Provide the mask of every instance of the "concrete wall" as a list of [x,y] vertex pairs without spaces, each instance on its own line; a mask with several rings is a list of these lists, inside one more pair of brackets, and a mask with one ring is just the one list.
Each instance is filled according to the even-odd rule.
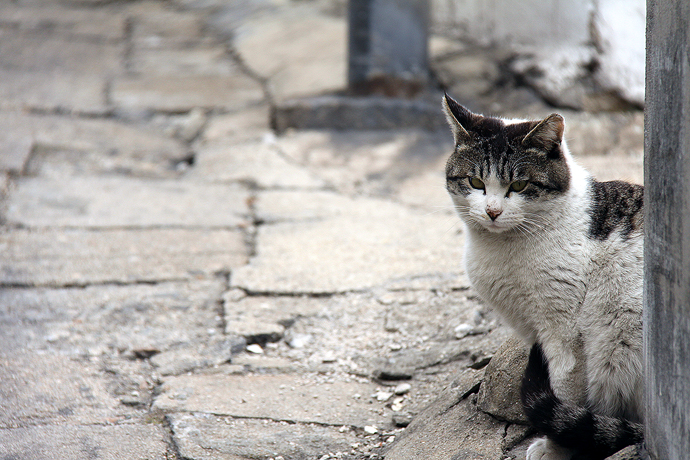
[[436,31],[483,45],[493,45],[510,48],[532,60],[519,63],[518,68],[527,71],[536,69],[544,75],[543,81],[535,83],[543,85],[548,96],[558,97],[562,92],[569,95],[564,105],[581,105],[587,91],[576,91],[572,88],[587,79],[587,84],[594,84],[599,92],[611,92],[637,105],[644,105],[645,0],[432,0],[432,19]]
[[561,44],[585,44],[589,39],[589,30],[590,12],[594,9],[593,0],[522,0],[518,1],[496,0],[433,0],[432,7],[435,22],[444,26],[457,27],[457,32],[481,44],[508,43],[539,46]]

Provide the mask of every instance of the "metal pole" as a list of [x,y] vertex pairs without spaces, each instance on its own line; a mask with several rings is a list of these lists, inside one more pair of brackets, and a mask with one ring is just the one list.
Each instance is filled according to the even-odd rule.
[[382,94],[388,96],[412,96],[422,90],[429,78],[428,57],[429,0],[350,0],[349,7],[348,72],[348,84],[350,92],[357,94]]
[[657,460],[686,460],[690,454],[690,39],[690,3],[686,0],[647,0],[647,41],[645,143],[645,306],[644,312],[646,443],[651,458]]

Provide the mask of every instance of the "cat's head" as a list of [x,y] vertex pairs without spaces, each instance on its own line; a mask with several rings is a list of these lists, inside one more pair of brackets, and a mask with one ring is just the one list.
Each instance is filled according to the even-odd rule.
[[447,188],[461,218],[473,228],[495,233],[514,232],[526,234],[543,227],[545,216],[555,204],[554,199],[565,194],[570,186],[569,154],[563,140],[564,120],[559,114],[552,114],[540,121],[505,120],[474,114],[446,95],[443,101],[444,110],[455,139],[455,148],[446,165]]

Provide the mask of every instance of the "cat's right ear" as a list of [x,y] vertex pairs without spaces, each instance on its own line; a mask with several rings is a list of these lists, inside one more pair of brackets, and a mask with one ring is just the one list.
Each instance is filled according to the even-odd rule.
[[447,120],[451,128],[456,144],[460,144],[468,142],[470,140],[470,136],[465,126],[469,126],[474,115],[467,109],[458,103],[445,93],[443,99],[443,109]]

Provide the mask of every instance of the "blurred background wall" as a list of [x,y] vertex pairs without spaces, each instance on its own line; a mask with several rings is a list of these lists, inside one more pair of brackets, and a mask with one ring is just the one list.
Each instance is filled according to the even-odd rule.
[[431,0],[433,29],[438,33],[482,45],[509,49],[517,53],[510,65],[540,91],[547,98],[560,105],[584,108],[593,103],[588,97],[586,86],[595,86],[597,93],[605,93],[618,97],[638,107],[644,104],[645,33],[645,0]]

